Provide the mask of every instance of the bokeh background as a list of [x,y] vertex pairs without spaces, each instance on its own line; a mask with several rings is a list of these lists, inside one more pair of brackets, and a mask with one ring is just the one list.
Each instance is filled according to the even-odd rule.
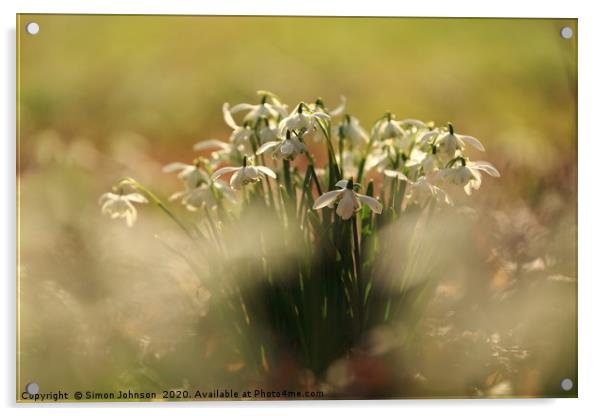
[[[374,337],[381,341],[374,357],[336,362],[323,383],[343,389],[358,382],[348,375],[365,367],[371,386],[351,386],[351,391],[383,390],[399,378],[389,396],[552,396],[576,394],[576,324],[577,27],[575,20],[516,19],[343,18],[20,15],[18,33],[19,324],[18,389],[34,380],[45,390],[138,388],[157,390],[182,386],[248,385],[235,358],[221,355],[219,329],[202,321],[207,312],[194,295],[194,277],[155,236],[177,244],[172,225],[151,208],[144,208],[133,230],[101,216],[96,200],[121,176],[134,176],[165,198],[179,187],[174,177],[161,173],[163,163],[193,160],[192,144],[207,138],[227,139],[230,133],[222,118],[222,103],[255,102],[258,88],[273,91],[289,104],[321,97],[332,106],[346,95],[349,111],[368,127],[387,110],[402,118],[416,118],[441,124],[451,120],[458,132],[477,136],[488,149],[485,157],[503,173],[500,179],[486,180],[481,190],[466,203],[475,211],[476,224],[439,283],[420,324],[412,350],[381,347],[399,338],[401,328],[386,328]],[[562,392],[559,381],[568,376],[575,381],[573,391]],[[40,32],[33,37],[23,29],[31,20],[40,24]],[[559,35],[563,26],[570,26],[576,35],[568,41]]]

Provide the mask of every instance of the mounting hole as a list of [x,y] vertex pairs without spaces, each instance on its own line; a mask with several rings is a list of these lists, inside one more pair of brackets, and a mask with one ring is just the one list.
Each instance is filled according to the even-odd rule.
[[38,23],[34,22],[31,22],[26,25],[26,29],[27,33],[31,35],[35,35],[39,33],[40,27]]
[[560,32],[561,37],[565,39],[571,39],[573,36],[573,31],[571,27],[565,26],[567,27],[563,27]]
[[38,384],[34,382],[35,383],[30,383],[26,385],[26,392],[29,394],[33,395],[39,393],[39,386]]
[[565,391],[571,391],[573,388],[573,383],[572,379],[568,378],[566,378],[561,381],[561,388]]

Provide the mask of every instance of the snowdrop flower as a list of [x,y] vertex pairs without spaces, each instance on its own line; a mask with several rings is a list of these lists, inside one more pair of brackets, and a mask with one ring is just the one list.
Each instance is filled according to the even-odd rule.
[[373,150],[368,155],[366,162],[366,170],[369,171],[375,169],[380,172],[395,165],[400,160],[407,160],[408,158],[407,153],[410,152],[411,144],[411,140],[410,136],[405,136],[402,138],[394,138],[386,139],[382,141],[374,143]]
[[454,158],[457,150],[464,150],[467,143],[480,151],[485,151],[485,149],[481,142],[474,137],[470,136],[455,134],[452,124],[448,123],[448,132],[442,132],[437,138],[435,143],[438,147],[438,150],[450,159]]
[[225,174],[232,173],[233,174],[230,180],[230,186],[234,189],[239,189],[243,186],[252,183],[259,182],[263,176],[268,176],[275,179],[276,175],[270,168],[263,166],[247,166],[247,159],[246,156],[243,160],[243,167],[223,167],[212,174],[211,179],[215,181],[216,179]]
[[370,171],[374,169],[381,172],[390,165],[389,152],[388,154],[387,150],[381,147],[377,147],[372,150],[368,155],[366,160],[365,167],[366,171]]
[[432,198],[437,202],[444,202],[451,205],[451,200],[445,191],[438,187],[431,184],[425,176],[422,176],[415,181],[409,180],[402,172],[391,170],[385,170],[384,174],[389,177],[402,181],[406,181],[409,186],[408,202],[415,203],[421,206],[425,206]]
[[280,135],[280,131],[277,124],[265,118],[259,119],[257,130],[257,136],[259,137],[260,145],[268,142],[277,140]]
[[443,163],[439,157],[438,153],[430,153],[425,156],[420,163],[420,165],[423,169],[424,173],[428,175],[436,171],[441,167]]
[[419,129],[415,131],[414,136],[414,141],[415,145],[414,147],[426,153],[433,151],[437,137],[441,134],[441,130],[437,128],[430,129],[428,127],[424,129]]
[[197,151],[202,151],[216,148],[214,149],[224,150],[228,151],[232,149],[232,145],[216,139],[209,139],[196,143],[192,148]]
[[307,149],[305,145],[301,142],[299,138],[291,138],[290,130],[288,130],[286,134],[286,138],[283,140],[271,141],[264,144],[257,150],[256,154],[258,155],[262,154],[268,150],[273,148],[273,152],[272,154],[274,158],[292,160],[296,158],[301,153],[305,152]]
[[196,188],[175,193],[170,196],[169,200],[172,201],[179,199],[181,199],[182,204],[185,205],[188,210],[195,211],[205,205],[212,207],[217,205],[216,197],[214,191],[226,197],[231,201],[235,201],[235,197],[233,192],[222,180],[216,179],[212,184],[213,190],[210,185],[202,184]]
[[193,146],[193,149],[197,151],[202,151],[212,149],[216,149],[212,153],[207,165],[213,169],[224,161],[239,160],[243,157],[237,147],[229,143],[214,139],[210,139],[198,143]]
[[132,227],[137,218],[137,211],[135,207],[132,203],[148,203],[148,200],[142,195],[138,193],[132,193],[126,194],[107,192],[100,196],[99,202],[103,214],[108,215],[111,219],[124,218],[129,228]]
[[352,147],[354,147],[367,144],[370,141],[368,135],[365,130],[361,127],[357,118],[347,115],[343,118],[343,122],[339,126],[339,136],[344,139],[346,138],[350,139]]
[[410,186],[410,191],[408,195],[408,199],[409,203],[414,203],[424,207],[429,201],[433,200],[438,203],[442,202],[451,205],[452,201],[444,190],[430,183],[426,177],[422,176],[413,182],[409,182]]
[[408,168],[411,176],[415,177],[421,172],[427,175],[436,171],[444,164],[436,150],[436,148],[432,147],[432,153],[423,151],[416,147],[412,149],[409,159],[405,161],[404,166]]
[[197,163],[190,165],[179,162],[175,162],[164,166],[162,170],[167,173],[178,171],[180,171],[177,176],[177,178],[184,182],[186,189],[193,189],[197,187],[202,183],[206,183],[209,182],[209,177],[207,173],[199,169],[199,164]]
[[400,125],[397,121],[393,119],[393,115],[390,113],[386,113],[384,117],[379,120],[374,126],[372,132],[372,136],[377,140],[381,141],[386,139],[404,137],[404,132]]
[[341,95],[341,104],[331,111],[325,108],[322,99],[318,98],[315,103],[308,104],[310,111],[315,112],[319,111],[320,112],[325,112],[332,117],[335,117],[342,114],[344,112],[346,104],[346,97]]
[[313,111],[304,103],[300,103],[292,113],[281,121],[279,124],[280,133],[284,134],[286,130],[291,130],[311,132],[315,131],[318,127],[318,123],[321,121],[326,121],[330,120],[330,116],[324,112],[319,110]]
[[267,91],[258,91],[258,94],[262,96],[261,104],[254,105],[245,103],[237,104],[230,109],[230,113],[234,114],[241,111],[248,111],[243,120],[244,123],[248,123],[255,125],[261,118],[278,120],[278,119],[287,115],[286,106],[280,102],[277,96]]
[[237,125],[232,116],[230,108],[228,103],[223,104],[223,113],[224,119],[227,125],[233,129],[230,138],[230,142],[235,145],[239,149],[243,151],[249,151],[251,147],[250,144],[251,138],[255,130],[250,126],[250,123],[246,122],[241,126]]
[[482,180],[481,170],[482,171],[494,177],[499,177],[501,176],[499,172],[493,165],[488,162],[482,161],[478,161],[472,162],[468,161],[463,158],[458,158],[462,162],[460,166],[446,168],[439,171],[439,177],[452,183],[463,187],[467,195],[471,194],[473,189],[477,191],[480,187]]
[[410,128],[415,130],[419,130],[428,128],[427,124],[419,120],[415,119],[406,119],[398,121],[399,125]]
[[341,180],[334,185],[342,189],[327,192],[317,198],[312,209],[321,209],[328,206],[332,207],[336,204],[336,213],[344,220],[348,220],[361,208],[362,204],[366,204],[374,212],[378,214],[382,213],[382,206],[380,202],[374,198],[356,193],[353,189],[353,179],[348,180]]

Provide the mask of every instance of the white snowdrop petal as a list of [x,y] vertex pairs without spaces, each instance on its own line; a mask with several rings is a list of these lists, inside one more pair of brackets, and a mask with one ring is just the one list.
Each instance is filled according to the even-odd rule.
[[313,209],[320,209],[325,207],[329,205],[336,200],[339,195],[343,192],[344,192],[344,188],[340,190],[336,190],[328,192],[327,192],[323,194],[315,200],[313,207]]
[[281,143],[278,141],[271,141],[265,143],[257,149],[256,154],[258,155],[262,154],[268,150],[274,147],[279,145]]
[[148,203],[148,199],[141,194],[137,193],[131,193],[124,196],[124,199],[127,199],[128,201],[140,203]]
[[336,212],[342,219],[347,220],[351,218],[359,204],[356,200],[356,197],[353,191],[347,189],[343,190],[343,195],[339,202],[337,206]]
[[431,131],[422,135],[418,140],[418,142],[423,143],[430,140],[431,139],[439,134],[439,132],[435,131]]
[[242,169],[237,169],[235,173],[232,176],[230,180],[230,186],[235,189],[240,189],[242,186],[244,179],[244,175]]
[[289,156],[290,155],[295,151],[295,147],[291,140],[285,140],[284,142],[280,148],[280,152],[285,156]]
[[330,112],[331,116],[337,116],[343,113],[344,109],[345,109],[347,100],[345,96],[341,96],[340,98],[341,100],[341,104],[331,111]]
[[381,214],[383,209],[382,205],[379,201],[374,198],[364,195],[360,195],[358,194],[357,196],[361,202],[369,206],[370,209],[374,212],[378,214]]
[[247,178],[253,180],[257,179],[259,172],[257,168],[253,166],[246,166],[241,169],[244,178]]
[[119,197],[115,194],[110,192],[108,192],[101,195],[98,201],[99,205],[103,205],[109,202],[114,200]]
[[295,146],[297,147],[297,151],[300,153],[302,153],[307,151],[307,148],[304,143],[298,142],[300,141],[295,141]]
[[263,166],[256,166],[255,168],[262,173],[272,178],[276,179],[277,176],[275,172],[273,172],[270,168]]
[[472,146],[480,151],[485,151],[485,149],[482,143],[477,139],[475,137],[463,135],[457,135],[455,136],[463,142],[467,142]]
[[187,191],[180,191],[175,193],[170,196],[169,196],[168,200],[171,201],[177,200],[177,199],[181,198],[187,194]]
[[405,120],[400,120],[399,124],[405,125],[405,124],[413,126],[422,128],[426,127],[426,124],[423,122],[419,120],[415,119],[403,119]]
[[183,170],[189,167],[190,165],[180,162],[174,162],[166,165],[162,168],[162,172],[169,173],[180,170]]
[[214,172],[211,176],[211,180],[214,180],[225,174],[226,174],[240,170],[240,168],[232,167],[223,167]]
[[126,222],[128,227],[132,227],[134,225],[136,218],[136,212],[134,211],[128,211],[125,215]]
[[474,161],[476,162],[471,162],[470,165],[472,168],[481,170],[494,177],[499,177],[501,176],[499,171],[490,163],[485,161]]
[[330,116],[324,112],[318,111],[319,112],[314,112],[312,115],[312,117],[320,119],[326,121],[330,120]]
[[234,120],[231,114],[229,105],[228,103],[224,103],[222,110],[223,110],[223,116],[225,121],[228,126],[234,129],[240,128],[239,127]]
[[219,140],[215,139],[209,139],[196,143],[193,147],[193,149],[197,151],[201,151],[209,149],[215,148],[223,150],[228,150],[231,146],[229,144]]
[[467,195],[471,195],[472,192],[472,188],[471,183],[467,183],[463,188],[465,192]]
[[256,105],[254,105],[246,103],[241,103],[236,105],[235,105],[229,109],[230,114],[234,114],[241,111],[252,110],[259,107]]
[[468,183],[471,185],[473,189],[477,190],[480,188],[482,181],[482,177],[481,173],[477,170],[473,169],[471,169],[473,177],[473,179]]
[[106,200],[108,201],[104,202],[101,208],[101,212],[104,214],[108,214],[110,211],[110,205],[114,202],[111,200]]

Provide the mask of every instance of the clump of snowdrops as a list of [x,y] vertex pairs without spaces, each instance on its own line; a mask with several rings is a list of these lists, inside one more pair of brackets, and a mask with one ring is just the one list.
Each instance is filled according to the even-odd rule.
[[[434,212],[454,205],[446,189],[460,186],[468,196],[480,187],[483,173],[498,178],[499,172],[488,162],[472,160],[465,154],[468,148],[480,153],[485,150],[480,141],[471,136],[459,134],[451,123],[440,126],[413,119],[398,119],[390,112],[385,113],[366,131],[358,119],[345,112],[345,99],[337,108],[330,108],[320,99],[310,103],[302,102],[290,107],[271,92],[259,91],[257,104],[223,105],[223,118],[232,131],[228,140],[204,140],[194,146],[195,155],[190,162],[177,162],[166,165],[163,172],[176,174],[183,187],[169,197],[169,202],[182,204],[191,215],[187,218],[179,217],[152,191],[132,178],[119,179],[112,191],[101,196],[102,212],[113,218],[123,218],[130,227],[137,221],[137,204],[150,202],[165,212],[189,239],[188,250],[174,250],[174,255],[183,256],[197,276],[202,293],[210,293],[211,309],[229,331],[232,348],[247,368],[259,372],[270,372],[284,352],[297,358],[301,366],[320,376],[335,359],[364,342],[366,333],[399,317],[405,298],[392,290],[396,274],[409,272],[379,264],[379,259],[396,258],[399,245],[382,243],[380,230],[395,222],[427,220]],[[246,243],[251,255],[235,255],[233,245]]]

